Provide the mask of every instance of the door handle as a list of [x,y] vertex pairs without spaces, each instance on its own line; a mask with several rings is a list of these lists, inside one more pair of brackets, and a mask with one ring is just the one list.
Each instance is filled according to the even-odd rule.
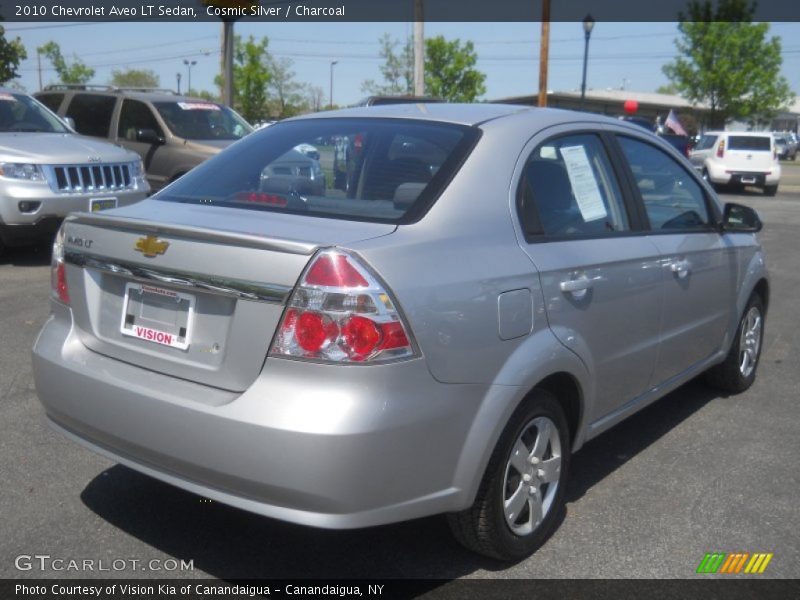
[[593,280],[585,276],[575,279],[567,280],[560,282],[560,288],[562,292],[569,293],[579,292],[589,290],[593,285]]
[[670,270],[677,275],[681,279],[685,278],[689,274],[691,263],[687,260],[675,260],[670,265]]

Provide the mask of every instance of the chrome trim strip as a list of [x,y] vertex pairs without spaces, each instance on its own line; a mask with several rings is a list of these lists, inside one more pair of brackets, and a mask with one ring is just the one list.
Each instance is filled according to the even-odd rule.
[[204,275],[160,268],[148,267],[124,261],[112,260],[82,252],[67,249],[64,254],[65,262],[81,268],[90,268],[103,272],[135,279],[168,284],[183,288],[198,289],[217,294],[231,296],[240,299],[277,304],[285,304],[292,290],[291,286],[272,284],[264,284],[250,281]]
[[97,213],[76,213],[69,216],[64,220],[74,223],[105,227],[115,227],[132,231],[150,233],[156,235],[170,235],[190,238],[197,241],[204,241],[235,246],[269,250],[301,255],[310,255],[318,248],[316,244],[287,239],[278,239],[263,237],[257,235],[223,230],[215,230],[192,226],[182,225],[163,224],[143,219],[105,215]]

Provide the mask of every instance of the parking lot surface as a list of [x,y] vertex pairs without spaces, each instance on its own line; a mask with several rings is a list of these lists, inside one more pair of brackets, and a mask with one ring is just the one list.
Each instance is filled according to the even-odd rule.
[[[0,496],[3,534],[0,538],[0,577],[124,577],[407,578],[617,578],[628,577],[691,578],[706,552],[773,552],[765,577],[800,578],[800,470],[796,467],[800,455],[798,386],[800,335],[796,307],[800,284],[800,167],[784,163],[784,178],[777,198],[766,198],[756,191],[722,197],[757,207],[766,225],[761,235],[772,276],[772,295],[759,374],[755,385],[743,395],[726,397],[696,381],[683,387],[588,444],[575,456],[561,525],[544,546],[530,558],[510,566],[471,555],[452,539],[443,517],[356,531],[324,531],[285,524],[217,504],[151,479],[85,450],[48,429],[33,384],[29,351],[49,312],[49,248],[16,250],[0,258],[0,467],[3,481]],[[106,572],[17,570],[17,556],[38,554],[77,560],[127,561],[124,570]],[[169,559],[192,561],[193,570],[167,572],[158,570]],[[389,476],[383,473],[364,473],[365,478]]]

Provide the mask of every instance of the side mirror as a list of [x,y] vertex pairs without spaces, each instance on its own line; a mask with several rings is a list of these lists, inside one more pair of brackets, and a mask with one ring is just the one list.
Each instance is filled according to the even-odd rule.
[[726,203],[724,207],[722,226],[722,230],[728,232],[740,232],[744,233],[751,232],[757,232],[761,230],[763,225],[756,211],[750,207],[734,203]]
[[63,120],[66,125],[73,130],[76,130],[76,125],[75,120],[71,117],[66,116],[62,118],[64,119]]
[[148,129],[138,129],[136,133],[136,140],[139,142],[151,144],[162,144],[166,142],[163,137],[159,136],[155,130],[147,128]]

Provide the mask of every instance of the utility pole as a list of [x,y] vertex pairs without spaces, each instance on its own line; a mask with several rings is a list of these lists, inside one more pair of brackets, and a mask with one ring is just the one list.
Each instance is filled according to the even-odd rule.
[[43,87],[42,80],[41,54],[41,53],[37,48],[37,65],[38,75],[39,91],[42,91]]
[[413,0],[414,36],[414,96],[425,96],[424,71],[424,17],[423,0]]
[[233,29],[234,21],[225,19],[222,23],[221,58],[221,67],[223,82],[222,91],[222,103],[229,106],[233,105],[233,54],[234,38]]
[[547,107],[547,87],[548,67],[550,20],[550,0],[543,0],[542,9],[541,37],[540,44],[539,92],[538,99],[538,107]]

